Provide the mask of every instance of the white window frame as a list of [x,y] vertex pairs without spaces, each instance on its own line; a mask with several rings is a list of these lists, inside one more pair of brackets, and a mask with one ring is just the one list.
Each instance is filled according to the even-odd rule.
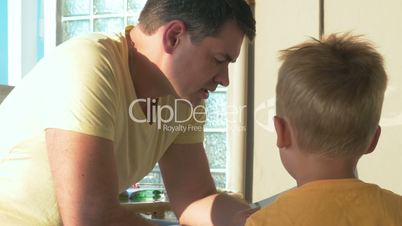
[[[12,1],[8,1],[8,44],[9,48],[8,55],[8,85],[15,86],[21,80],[22,76],[22,0],[14,0]],[[29,26],[28,24],[23,26]]]
[[[39,0],[8,0],[8,61],[8,85],[15,86],[19,83],[25,74],[30,71],[32,67],[36,64],[37,50],[37,45],[35,37],[37,36],[37,7],[39,3]],[[53,0],[42,0],[44,5],[44,20],[40,30],[44,33],[39,35],[44,36],[45,44],[45,55],[51,51],[56,45],[55,41],[56,29],[56,7],[51,7],[57,3]]]

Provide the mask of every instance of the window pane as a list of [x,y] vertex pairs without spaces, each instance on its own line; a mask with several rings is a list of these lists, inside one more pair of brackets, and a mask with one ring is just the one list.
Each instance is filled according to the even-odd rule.
[[206,132],[205,135],[205,139],[204,143],[209,163],[211,169],[225,169],[226,167],[226,148],[227,144],[226,133],[216,132]]
[[130,14],[134,16],[134,17],[138,17],[140,12],[141,12],[142,8],[145,6],[146,0],[129,0],[127,1],[128,7],[127,5],[128,13]]
[[138,21],[137,17],[127,17],[127,24],[130,25],[135,25],[139,22]]
[[99,19],[95,19],[94,22],[94,31],[97,32],[119,32],[123,31],[124,27],[124,19],[122,18],[103,18]]
[[63,41],[65,41],[73,37],[74,37],[85,34],[89,32],[90,32],[90,24],[89,20],[77,20],[73,21],[67,21],[63,22],[62,26],[63,28]]
[[63,3],[63,16],[76,16],[89,15],[90,13],[90,1],[92,0],[64,0]]
[[161,174],[160,169],[158,164],[156,164],[152,170],[141,180],[137,183],[141,186],[139,187],[148,187],[149,184],[153,185],[158,186],[163,184],[163,180]]
[[212,173],[213,178],[216,186],[217,188],[224,189],[226,184],[226,175],[227,174],[223,173],[218,172],[220,173],[213,172],[215,173]]
[[146,187],[146,185],[152,184],[157,186],[163,184],[160,172],[158,172],[152,171],[140,181],[140,187]]
[[94,0],[94,14],[116,14],[123,13],[124,7],[124,1],[122,0]]
[[145,6],[146,0],[128,0],[127,3],[128,4],[127,6],[128,14],[130,15],[127,19],[127,24],[132,24],[134,25],[138,23],[138,19],[140,15],[140,13],[144,6]]
[[210,97],[208,98],[206,102],[207,114],[207,119],[206,123],[205,128],[226,128],[227,116],[227,111],[226,113],[227,105],[227,94],[224,92],[212,92],[214,93],[210,93]]

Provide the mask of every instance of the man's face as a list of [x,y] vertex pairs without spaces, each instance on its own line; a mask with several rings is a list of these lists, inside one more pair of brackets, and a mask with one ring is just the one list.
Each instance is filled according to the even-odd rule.
[[180,41],[181,42],[173,54],[172,67],[172,73],[168,76],[170,81],[180,98],[184,98],[190,101],[195,105],[199,104],[202,99],[207,99],[210,91],[214,91],[219,84],[225,86],[229,85],[228,70],[228,64],[235,61],[239,54],[244,34],[233,21],[227,21],[219,35],[215,37],[206,37],[198,43],[192,43],[189,34],[185,35]]

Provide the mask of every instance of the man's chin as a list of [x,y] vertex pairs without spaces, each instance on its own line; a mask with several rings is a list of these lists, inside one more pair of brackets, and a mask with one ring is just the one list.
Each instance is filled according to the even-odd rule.
[[192,106],[195,107],[201,104],[202,99],[198,98],[188,98],[187,100],[191,102]]
[[202,103],[202,99],[198,97],[192,96],[188,96],[184,97],[180,97],[180,99],[185,99],[186,101],[190,102],[193,107],[200,105]]

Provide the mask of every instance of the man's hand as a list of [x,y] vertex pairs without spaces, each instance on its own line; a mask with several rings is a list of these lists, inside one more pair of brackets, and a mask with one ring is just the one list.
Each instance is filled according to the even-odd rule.
[[161,171],[165,185],[172,207],[179,219],[180,224],[191,226],[233,226],[233,219],[238,212],[249,208],[249,206],[245,201],[234,198],[224,194],[217,194],[213,179],[210,173],[208,162],[202,142],[199,144],[177,144],[170,147],[159,162]]

